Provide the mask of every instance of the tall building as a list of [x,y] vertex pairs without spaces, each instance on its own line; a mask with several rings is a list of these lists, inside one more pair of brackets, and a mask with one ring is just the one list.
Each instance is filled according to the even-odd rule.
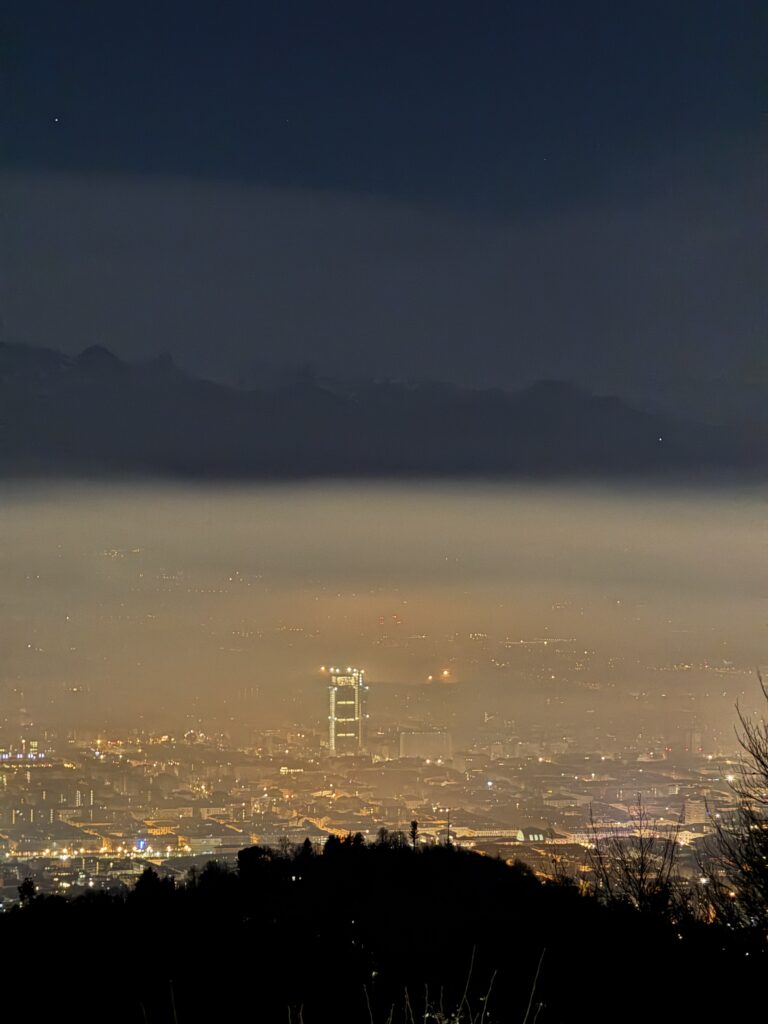
[[700,799],[686,799],[683,808],[683,823],[687,825],[707,823],[709,819],[705,801]]
[[344,671],[338,668],[330,668],[331,681],[329,687],[329,746],[331,754],[339,755],[359,753],[364,747],[367,716],[367,689],[363,670],[349,667]]
[[451,739],[448,732],[432,730],[430,731],[408,731],[400,732],[400,758],[420,758],[426,760],[451,760]]

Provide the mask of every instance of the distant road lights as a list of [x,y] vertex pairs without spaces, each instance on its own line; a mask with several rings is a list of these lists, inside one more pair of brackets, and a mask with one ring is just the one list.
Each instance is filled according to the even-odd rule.
[[443,678],[447,678],[450,675],[449,670],[446,669],[442,671],[442,676]]

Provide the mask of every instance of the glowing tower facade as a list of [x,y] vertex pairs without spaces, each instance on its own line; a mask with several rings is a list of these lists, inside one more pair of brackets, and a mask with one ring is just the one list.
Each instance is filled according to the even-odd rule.
[[364,748],[366,736],[367,708],[367,689],[363,670],[349,667],[344,671],[338,668],[330,668],[329,703],[329,748],[332,755],[358,754]]

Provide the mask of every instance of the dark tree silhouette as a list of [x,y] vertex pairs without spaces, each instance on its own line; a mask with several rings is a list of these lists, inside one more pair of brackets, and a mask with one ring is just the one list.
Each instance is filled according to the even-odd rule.
[[176,886],[172,877],[161,878],[154,868],[147,866],[137,880],[133,893],[135,899],[144,900],[158,899],[170,894]]
[[[768,721],[764,716],[751,718],[737,705],[740,727],[738,734],[742,755],[736,776],[730,784],[736,799],[736,810],[730,815],[715,821],[717,843],[711,855],[703,860],[703,869],[708,875],[708,892],[714,916],[725,922],[756,930],[764,936],[768,933]],[[757,672],[763,697],[768,705],[768,689],[762,675]]]
[[418,822],[414,819],[410,824],[409,835],[412,846],[414,850],[417,848],[418,838]]
[[26,877],[18,887],[19,898],[22,905],[28,905],[36,896],[36,888],[34,880],[32,878]]
[[342,842],[336,834],[330,834],[325,843],[323,849],[323,856],[332,856],[338,853],[342,846]]
[[615,826],[605,834],[599,830],[590,810],[593,845],[589,852],[589,862],[593,875],[596,895],[605,903],[625,904],[644,913],[651,912],[675,919],[687,910],[683,887],[678,872],[678,838],[680,821],[671,832],[661,832],[649,816],[638,793],[637,804],[632,810],[633,835],[624,835]]

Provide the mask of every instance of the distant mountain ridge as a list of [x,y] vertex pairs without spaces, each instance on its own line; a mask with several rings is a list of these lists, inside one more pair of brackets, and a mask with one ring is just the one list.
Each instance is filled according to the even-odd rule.
[[474,390],[434,382],[337,384],[304,379],[259,390],[244,390],[187,375],[166,355],[144,363],[126,363],[102,346],[91,346],[73,358],[51,349],[0,343],[0,473],[5,476],[92,475],[169,475],[182,477],[247,478],[326,476],[441,476],[464,475],[544,477],[679,474],[725,471],[763,475],[768,445],[765,435],[684,421],[636,409],[614,396],[594,396],[564,381],[541,381],[520,391]]

